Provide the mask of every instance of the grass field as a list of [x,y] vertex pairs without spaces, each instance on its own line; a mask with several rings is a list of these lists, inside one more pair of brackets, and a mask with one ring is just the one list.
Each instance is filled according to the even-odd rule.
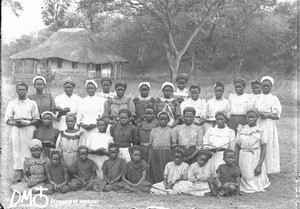
[[[243,196],[223,198],[201,197],[185,196],[187,195],[167,196],[139,195],[134,194],[106,193],[84,192],[72,192],[62,195],[49,195],[50,203],[47,208],[104,208],[156,208],[153,206],[168,208],[247,208],[296,208],[295,180],[296,162],[296,153],[297,149],[296,142],[296,124],[297,116],[296,111],[296,106],[284,105],[282,117],[277,123],[279,134],[281,161],[281,172],[274,175],[271,181],[271,186],[267,188],[266,192],[253,194],[244,194]],[[10,183],[8,179],[10,175],[8,169],[8,129],[4,122],[3,117],[6,108],[7,102],[16,96],[14,86],[10,85],[10,80],[3,80],[2,84],[1,133],[1,145],[2,149],[1,160],[1,186],[0,201],[7,209],[12,194],[9,189]],[[98,201],[98,203],[85,203],[83,202],[75,204],[55,204],[54,201],[77,200],[92,200]],[[153,84],[151,95],[155,96],[160,95],[160,84]],[[131,95],[137,95],[136,88],[137,80],[128,86],[128,91],[135,92]],[[211,87],[204,87],[203,98],[207,98],[211,97],[210,91],[205,91]],[[55,97],[61,91],[54,87],[51,91]],[[84,94],[84,90],[78,87],[76,90],[80,95]],[[29,208],[25,206],[16,208]],[[30,91],[32,94],[33,90],[31,87]]]

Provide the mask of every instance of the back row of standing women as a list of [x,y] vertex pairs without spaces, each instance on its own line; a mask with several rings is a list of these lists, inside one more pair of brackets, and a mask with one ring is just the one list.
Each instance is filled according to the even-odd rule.
[[[51,94],[42,92],[47,82],[40,75],[32,81],[37,93],[26,98],[28,87],[24,82],[17,85],[18,98],[9,103],[6,114],[6,123],[12,126],[11,143],[13,159],[13,168],[17,173],[16,179],[20,179],[25,157],[30,157],[28,146],[29,141],[33,138],[41,139],[47,155],[50,149],[60,146],[63,152],[63,158],[67,166],[75,161],[78,147],[80,145],[86,145],[93,150],[103,147],[103,140],[92,140],[93,136],[97,138],[97,135],[93,134],[98,132],[97,119],[102,118],[112,126],[106,130],[112,135],[114,141],[118,142],[120,147],[120,156],[130,161],[128,147],[138,143],[143,149],[144,160],[148,161],[150,143],[155,147],[161,148],[170,147],[175,145],[183,149],[185,153],[185,161],[191,163],[195,162],[197,150],[205,146],[213,150],[216,161],[222,161],[223,151],[227,148],[233,148],[235,136],[238,130],[238,125],[246,125],[246,111],[253,107],[258,109],[260,118],[258,123],[266,128],[267,140],[267,148],[265,161],[267,174],[280,172],[278,135],[274,120],[279,119],[281,112],[281,106],[278,98],[270,93],[274,80],[268,76],[263,77],[260,82],[256,81],[251,83],[253,94],[243,93],[247,82],[242,78],[234,79],[235,94],[231,94],[228,100],[223,97],[224,83],[218,82],[213,86],[215,97],[207,101],[199,98],[201,87],[197,84],[192,84],[189,89],[185,88],[189,78],[183,73],[176,78],[178,88],[176,92],[172,83],[166,82],[162,85],[163,97],[155,99],[148,96],[151,88],[149,82],[143,82],[139,84],[140,96],[133,99],[125,96],[127,85],[124,81],[118,81],[115,85],[115,93],[110,92],[112,81],[108,78],[101,79],[102,93],[96,93],[98,85],[94,80],[88,80],[85,85],[88,96],[83,99],[73,93],[76,83],[73,78],[66,78],[63,83],[65,93],[53,99]],[[157,115],[160,111],[168,114],[169,131],[159,129],[157,119],[149,120],[151,114]],[[160,164],[165,155],[162,151],[158,153],[153,149],[153,161],[158,163],[151,165],[155,171],[163,171],[165,163]],[[187,106],[195,109],[195,118],[191,127],[186,125],[182,115]],[[215,114],[220,111],[224,111],[223,115],[229,115],[228,127],[217,128]],[[74,129],[68,131],[66,117],[71,114],[75,116],[72,118],[76,120]],[[129,120],[125,126],[118,124],[125,118],[119,112],[125,109]],[[48,111],[56,112],[52,129],[50,120],[54,117]],[[153,181],[156,182],[161,181],[161,178]],[[151,130],[155,128],[150,138]],[[43,118],[43,125],[39,120]],[[212,163],[217,167],[219,163]]]

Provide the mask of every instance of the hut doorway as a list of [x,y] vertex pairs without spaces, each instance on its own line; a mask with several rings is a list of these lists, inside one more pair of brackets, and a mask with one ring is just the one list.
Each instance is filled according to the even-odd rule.
[[96,64],[96,76],[97,78],[101,78],[102,65],[100,64]]

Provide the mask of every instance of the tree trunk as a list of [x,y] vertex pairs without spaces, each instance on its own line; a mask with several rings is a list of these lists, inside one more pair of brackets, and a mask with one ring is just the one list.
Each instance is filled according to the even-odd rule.
[[192,57],[192,63],[190,73],[190,77],[192,78],[193,77],[194,65],[195,65],[194,60],[195,56],[195,52],[193,50]]

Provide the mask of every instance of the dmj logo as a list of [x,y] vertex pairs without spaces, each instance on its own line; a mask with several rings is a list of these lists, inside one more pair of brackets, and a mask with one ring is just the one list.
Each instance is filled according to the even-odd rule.
[[[15,207],[19,204],[24,204],[28,201],[29,202],[29,206],[33,206],[37,208],[44,208],[48,206],[49,202],[49,201],[48,197],[44,194],[41,192],[46,191],[47,191],[47,188],[38,187],[40,188],[34,188],[40,192],[38,194],[32,195],[32,190],[27,191],[29,192],[24,191],[22,195],[20,191],[14,190],[10,201],[9,208],[11,208]],[[44,204],[40,203],[40,205],[37,201],[36,202],[37,198],[46,200],[45,201]],[[17,194],[18,194],[18,198],[16,202],[14,202],[15,196]]]

